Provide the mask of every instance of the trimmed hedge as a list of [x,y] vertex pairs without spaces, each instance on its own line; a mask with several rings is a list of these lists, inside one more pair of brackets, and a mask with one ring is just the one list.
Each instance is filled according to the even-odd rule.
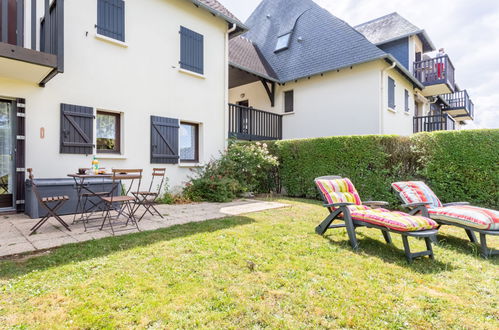
[[314,178],[325,175],[339,175],[350,178],[358,189],[363,200],[387,200],[394,206],[401,204],[398,198],[391,190],[390,184],[395,181],[408,180],[422,180],[428,183],[443,202],[468,201],[475,205],[498,209],[499,201],[499,130],[464,130],[457,131],[416,134],[410,137],[390,136],[347,136],[294,140],[277,141],[270,144],[269,148],[280,160],[279,176],[281,184],[288,196],[298,197],[319,198],[313,182]]

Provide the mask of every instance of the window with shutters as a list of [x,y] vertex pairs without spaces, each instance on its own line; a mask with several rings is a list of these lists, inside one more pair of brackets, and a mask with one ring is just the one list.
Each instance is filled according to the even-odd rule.
[[98,110],[96,118],[96,129],[97,151],[99,153],[120,153],[121,149],[121,115],[118,113],[99,111]]
[[390,77],[388,77],[388,108],[395,110],[396,106],[395,101],[395,80]]
[[98,0],[97,17],[97,34],[103,36],[117,40],[125,43],[125,0]]
[[404,107],[406,113],[409,113],[410,112],[409,99],[409,94],[408,90],[404,90],[404,98],[405,102]]
[[154,116],[151,116],[151,164],[177,164],[179,161],[179,129],[180,127],[178,119]]
[[190,123],[186,123],[182,122],[180,126],[180,162],[198,162],[199,158],[199,125]]
[[292,90],[290,91],[288,91],[284,92],[284,109],[285,113],[295,112],[294,111],[294,91]]
[[75,154],[84,154],[88,155],[93,153],[93,124],[94,116],[92,107],[88,107],[68,104],[61,104],[61,122],[60,153]]
[[184,27],[180,27],[180,65],[181,69],[187,70],[202,75],[204,74],[204,37],[200,34],[188,29]]

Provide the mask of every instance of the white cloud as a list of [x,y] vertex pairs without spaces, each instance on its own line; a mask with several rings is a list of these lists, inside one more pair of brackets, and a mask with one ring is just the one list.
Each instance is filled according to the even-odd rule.
[[[316,0],[317,3],[328,10],[334,15],[353,25],[396,11],[414,24],[426,30],[437,48],[445,48],[456,68],[456,81],[462,89],[467,89],[475,104],[475,121],[467,126],[471,128],[499,128],[499,1],[495,0],[390,0]],[[221,0],[222,3],[241,19],[245,21],[258,4],[260,0]]]

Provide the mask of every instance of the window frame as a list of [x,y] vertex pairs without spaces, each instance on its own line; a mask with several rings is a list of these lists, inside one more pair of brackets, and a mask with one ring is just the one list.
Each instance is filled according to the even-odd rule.
[[[122,122],[121,113],[102,110],[97,110],[95,119],[96,131],[95,133],[96,143],[95,145],[96,153],[101,154],[121,154],[122,149],[121,124]],[[116,118],[115,140],[116,142],[115,149],[111,150],[105,150],[99,149],[97,141],[99,140],[98,133],[98,114],[112,116]]]
[[[283,51],[289,48],[289,47],[291,40],[292,31],[288,33],[282,35],[277,38],[276,47],[275,45],[274,53],[279,53],[277,52]],[[284,44],[280,45],[280,43],[282,40]]]
[[181,153],[181,149],[180,142],[181,136],[179,131],[179,148],[178,146],[179,159],[180,163],[198,163],[199,161],[199,156],[200,138],[199,133],[200,129],[199,128],[200,124],[196,123],[181,121],[180,122],[180,130],[182,126],[183,125],[190,126],[194,127],[195,141],[194,155],[194,159],[183,159]]
[[[286,90],[288,91],[284,91],[283,98],[284,96],[284,103],[283,101],[284,109],[284,113],[286,114],[290,114],[295,112],[295,108],[294,106],[295,104],[294,99],[295,101],[294,94],[294,90]],[[286,104],[287,97],[286,97],[290,92],[292,96],[292,98],[291,111],[287,111],[287,102]]]

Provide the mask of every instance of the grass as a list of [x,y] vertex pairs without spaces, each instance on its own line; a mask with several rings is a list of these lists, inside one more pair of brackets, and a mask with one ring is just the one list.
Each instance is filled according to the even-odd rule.
[[[167,229],[99,240],[60,248],[47,255],[0,262],[0,328],[194,328],[339,328],[442,328],[499,329],[498,286],[498,258],[486,260],[480,258],[476,247],[466,241],[464,231],[444,226],[441,245],[435,247],[436,260],[422,259],[407,265],[403,254],[400,236],[394,235],[395,246],[386,245],[379,230],[358,229],[361,251],[355,254],[348,246],[347,237],[343,230],[330,231],[326,237],[315,235],[314,228],[327,214],[317,202],[288,199],[292,207],[236,217],[172,227]],[[413,241],[414,248],[423,250],[423,242]],[[497,240],[491,239],[491,244],[497,247]]]

